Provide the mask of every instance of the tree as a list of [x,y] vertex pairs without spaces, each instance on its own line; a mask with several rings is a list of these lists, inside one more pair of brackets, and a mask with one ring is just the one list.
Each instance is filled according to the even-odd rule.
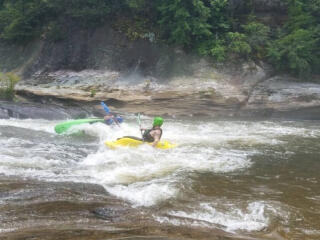
[[13,99],[14,95],[14,89],[15,85],[20,79],[20,77],[14,73],[10,72],[4,74],[0,72],[0,98],[9,100]]
[[315,30],[311,29],[307,30],[303,29],[299,29],[278,39],[272,43],[269,47],[268,52],[268,56],[277,69],[282,70],[287,70],[302,77],[318,70],[320,62],[320,46],[319,35],[319,29]]
[[267,55],[273,65],[278,69],[288,71],[301,77],[314,73],[319,72],[320,64],[320,28],[319,19],[313,16],[310,11],[310,6],[314,6],[317,1],[308,0],[304,1],[294,0],[289,0],[288,20],[284,26],[277,39],[271,42],[269,46]]
[[210,8],[204,4],[204,2],[200,0],[161,0],[158,6],[158,9],[160,13],[160,18],[159,23],[163,33],[163,37],[168,39],[169,42],[175,44],[180,45],[186,48],[189,48],[203,39],[207,38],[212,36],[211,27],[208,21],[210,14]]
[[254,56],[258,58],[258,59],[262,59],[265,55],[265,48],[268,44],[270,37],[270,28],[261,23],[254,21],[249,23],[241,26],[244,30],[245,37],[246,41],[252,49],[253,51]]

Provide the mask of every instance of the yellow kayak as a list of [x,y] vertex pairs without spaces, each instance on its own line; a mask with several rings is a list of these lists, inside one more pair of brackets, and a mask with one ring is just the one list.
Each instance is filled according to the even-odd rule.
[[[140,140],[132,138],[126,137],[122,137],[124,138],[120,138],[115,141],[112,142],[106,141],[105,144],[106,145],[111,148],[114,149],[119,147],[120,146],[137,147],[143,144],[147,144],[152,145],[152,143],[144,142]],[[169,143],[170,142],[164,141],[163,142],[159,142],[156,146],[157,148],[166,149],[176,147],[177,145]]]

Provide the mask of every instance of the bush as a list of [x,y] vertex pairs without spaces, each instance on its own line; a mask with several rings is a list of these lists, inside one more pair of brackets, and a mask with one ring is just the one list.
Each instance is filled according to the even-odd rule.
[[271,61],[278,70],[286,70],[301,77],[309,74],[318,70],[319,65],[320,61],[320,57],[319,53],[320,51],[320,47],[319,35],[317,38],[316,36],[319,30],[315,30],[311,29],[307,30],[302,29],[298,29],[290,34],[284,36],[274,41],[270,45],[268,49],[268,56]]
[[0,98],[10,100],[12,100],[14,96],[14,87],[16,83],[20,80],[20,77],[17,75],[13,73],[10,72],[5,74],[1,73],[0,74]]
[[231,32],[227,33],[228,49],[229,53],[233,54],[237,54],[239,57],[248,58],[248,57],[252,50],[250,46],[246,41],[246,35],[238,32]]
[[265,55],[265,49],[269,42],[270,38],[270,28],[261,23],[257,22],[253,21],[255,22],[250,22],[247,24],[241,26],[244,30],[245,37],[246,41],[250,46],[255,57],[259,59],[263,58]]
[[210,1],[196,0],[187,0],[183,1],[179,0],[163,0],[158,3],[159,19],[158,17],[162,33],[162,37],[170,43],[182,46],[186,49],[204,49],[203,45],[209,46],[213,44],[207,44],[214,38],[216,33],[220,30],[222,31],[228,28],[228,21],[227,23],[225,12],[227,8],[227,1],[225,0]]
[[320,5],[312,1],[289,0],[289,18],[280,33],[275,40],[271,42],[267,50],[267,56],[273,65],[279,70],[288,71],[301,77],[309,75],[313,73],[319,73],[320,63],[320,20],[313,14],[319,14],[310,9],[311,6],[315,7]]

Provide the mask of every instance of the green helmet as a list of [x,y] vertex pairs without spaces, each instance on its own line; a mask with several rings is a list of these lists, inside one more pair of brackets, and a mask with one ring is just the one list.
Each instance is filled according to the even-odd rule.
[[153,126],[161,126],[162,125],[164,121],[163,118],[159,117],[155,117],[153,121]]

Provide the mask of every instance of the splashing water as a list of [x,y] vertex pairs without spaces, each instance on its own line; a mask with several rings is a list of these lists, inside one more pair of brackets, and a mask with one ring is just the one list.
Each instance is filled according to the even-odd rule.
[[[163,127],[163,139],[175,143],[178,147],[165,150],[155,149],[148,145],[135,148],[125,147],[113,150],[104,145],[105,140],[112,141],[124,135],[140,136],[140,132],[134,116],[128,115],[121,127],[105,125],[101,123],[76,125],[67,134],[57,135],[53,129],[58,122],[42,120],[20,120],[16,119],[0,120],[0,175],[15,176],[49,182],[83,182],[101,185],[111,194],[127,202],[136,208],[152,209],[158,207],[152,213],[154,220],[160,223],[205,228],[220,228],[228,232],[243,231],[241,232],[271,231],[275,224],[294,232],[301,229],[297,234],[315,233],[319,230],[320,222],[315,223],[302,202],[307,201],[306,206],[312,206],[316,213],[320,213],[319,201],[320,191],[316,186],[320,180],[318,173],[320,169],[318,150],[320,146],[320,128],[317,122],[264,122],[181,120],[168,119]],[[298,216],[307,219],[302,223],[294,220]],[[151,124],[151,119],[144,117],[144,125]],[[79,135],[79,130],[85,134]]]

